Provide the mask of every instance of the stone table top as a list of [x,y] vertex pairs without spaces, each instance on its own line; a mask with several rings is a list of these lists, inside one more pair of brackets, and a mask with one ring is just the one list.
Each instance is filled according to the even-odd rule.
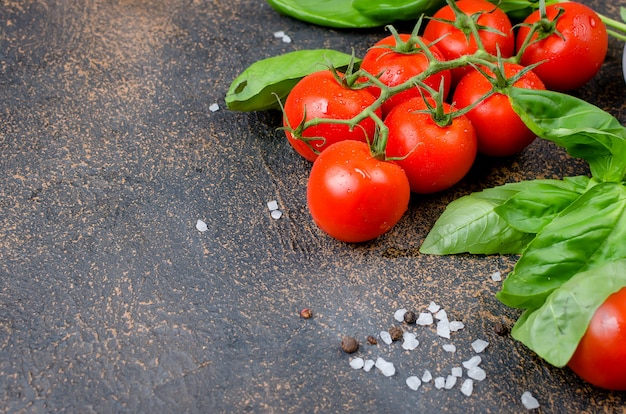
[[[516,263],[517,256],[431,256],[418,254],[419,245],[448,203],[464,194],[507,182],[587,173],[587,167],[551,143],[538,140],[518,156],[497,160],[479,159],[470,174],[453,189],[431,196],[413,196],[408,213],[393,230],[373,242],[351,245],[331,240],[313,224],[306,207],[306,182],[310,165],[292,150],[279,129],[281,117],[276,111],[246,113],[227,111],[223,99],[232,80],[254,61],[294,50],[328,48],[360,54],[387,32],[380,28],[353,31],[322,28],[277,14],[265,1],[182,0],[4,0],[0,8],[0,412],[154,412],[424,412],[479,413],[526,412],[519,398],[528,390],[539,400],[542,412],[625,412],[626,395],[592,388],[568,370],[551,367],[506,333],[519,314],[495,300],[500,283],[490,277],[496,271],[505,276]],[[438,337],[432,327],[407,327],[421,340],[417,350],[405,351],[399,343],[370,345],[364,339],[398,324],[393,315],[401,307],[423,313],[432,300],[465,326],[448,340]],[[574,93],[626,121],[625,86],[621,70],[622,44],[611,39],[609,54],[598,76]],[[413,392],[404,381],[429,369],[433,376],[445,376],[475,353],[469,345],[478,338],[489,342],[481,365],[487,375],[467,398],[460,391],[461,380],[450,390],[437,390],[431,381]],[[393,361],[397,374],[388,378],[376,371],[353,370],[348,363],[355,357]],[[349,356],[339,348],[344,334],[359,338],[361,350]],[[617,19],[619,7],[596,0],[586,2]],[[275,199],[284,216],[273,220],[266,205]],[[291,44],[272,36],[280,29],[291,37]],[[313,319],[299,318],[301,308],[311,308]],[[457,346],[454,353],[441,350],[446,342]],[[207,224],[206,232],[196,230],[198,219]]]

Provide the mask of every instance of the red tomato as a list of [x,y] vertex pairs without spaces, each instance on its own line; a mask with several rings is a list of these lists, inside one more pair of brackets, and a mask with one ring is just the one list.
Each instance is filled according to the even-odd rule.
[[[380,75],[379,79],[384,84],[391,87],[399,85],[420,74],[429,67],[429,59],[417,45],[411,52],[405,53],[378,46],[396,46],[396,40],[392,34],[378,42],[366,52],[361,63],[360,68],[375,76]],[[394,106],[413,97],[420,96],[419,88],[415,87],[397,94],[385,101],[382,106],[382,113],[385,117]],[[444,85],[444,99],[450,91],[451,77],[450,71],[444,70],[425,79],[424,83],[438,92],[443,79]],[[430,45],[429,49],[438,60],[444,61],[444,56],[435,45]],[[380,91],[378,87],[373,86],[368,89],[376,97],[380,97]],[[400,34],[400,38],[405,42],[409,40],[412,35],[406,34]]]
[[[466,114],[475,129],[478,141],[478,152],[491,156],[509,156],[520,152],[534,141],[536,136],[523,122],[513,110],[508,97],[500,92],[496,93],[479,103]],[[493,88],[491,82],[481,73],[475,70],[463,77],[457,86],[452,100],[458,108],[464,108],[477,102],[482,96]],[[521,79],[514,83],[514,87],[542,90],[546,88],[536,74],[531,71],[525,74]],[[505,78],[509,79],[524,68],[518,64],[504,63]],[[489,74],[493,75],[488,69]]]
[[[450,187],[462,179],[470,169],[475,159],[477,151],[477,141],[474,129],[466,116],[455,117],[449,126],[439,126],[432,117],[430,113],[416,112],[427,108],[422,97],[414,98],[395,107],[385,119],[385,124],[389,127],[389,131],[386,153],[387,157],[406,157],[396,161],[404,170],[407,175],[412,192],[425,194],[440,191]],[[445,113],[451,113],[450,105],[444,104]]]
[[596,310],[588,327],[568,365],[574,372],[586,381],[599,387],[614,390],[626,390],[626,287],[608,297],[606,301]]
[[[506,58],[513,55],[515,47],[515,38],[510,20],[502,10],[486,0],[461,0],[456,2],[457,7],[467,16],[481,13],[476,22],[480,26],[493,29],[501,33],[481,29],[477,32],[485,50],[492,55],[497,55],[499,49],[501,56]],[[423,36],[431,41],[442,38],[436,44],[448,61],[463,56],[475,53],[478,49],[475,37],[471,33],[468,23],[461,19],[456,18],[453,9],[448,5],[438,10],[432,17],[455,22],[455,24],[446,23],[435,20],[429,20],[424,30]],[[455,86],[462,76],[470,71],[471,67],[467,66],[452,70],[452,81]]]
[[[345,120],[353,118],[374,102],[376,98],[366,90],[350,89],[336,80],[330,70],[323,70],[306,76],[298,82],[289,94],[284,104],[284,112],[283,123],[285,127],[297,128],[303,120],[305,112],[307,121],[314,118],[335,119]],[[376,128],[375,122],[370,118],[366,118],[356,127],[352,129],[347,125],[323,123],[308,128],[301,133],[303,139],[294,136],[289,129],[285,130],[286,137],[297,152],[309,161],[314,161],[320,152],[332,144],[342,140],[355,140],[365,142],[373,139]],[[381,112],[379,108],[376,112],[381,117]]]
[[373,239],[387,232],[397,223],[408,208],[410,193],[409,183],[403,170],[395,163],[373,158],[368,145],[357,141],[342,141],[329,146],[315,161],[311,170],[307,187],[308,208],[314,221],[325,232],[336,239],[347,242],[361,242]]
[[[530,44],[525,50],[521,58],[521,64],[525,66],[547,60],[533,70],[542,80],[548,89],[560,91],[569,91],[580,87],[587,83],[599,70],[605,58],[608,47],[608,34],[604,24],[592,9],[582,4],[570,2],[547,5],[546,10],[548,21],[553,21],[561,10],[563,11],[556,22],[556,32],[543,39]],[[528,26],[521,26],[517,38],[517,48],[520,49],[530,30]],[[530,24],[539,21],[541,14],[537,11],[527,17],[524,22]],[[533,39],[538,39],[536,34]]]

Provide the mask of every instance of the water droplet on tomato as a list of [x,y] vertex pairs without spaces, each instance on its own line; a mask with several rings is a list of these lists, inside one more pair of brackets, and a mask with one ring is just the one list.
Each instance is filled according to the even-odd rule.
[[325,100],[323,101],[318,102],[318,110],[321,111],[319,112],[324,114],[328,113],[328,101]]

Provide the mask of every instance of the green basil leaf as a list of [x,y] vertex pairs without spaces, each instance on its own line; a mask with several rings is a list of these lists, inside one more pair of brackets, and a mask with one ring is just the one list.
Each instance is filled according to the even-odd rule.
[[517,88],[511,88],[509,95],[512,107],[530,129],[540,137],[552,141],[566,149],[571,156],[584,159],[588,162],[593,176],[601,181],[622,182],[626,176],[626,129],[617,119],[607,112],[583,100],[561,93],[550,91],[542,91]]
[[519,192],[530,186],[529,182],[519,182],[488,189],[462,197],[450,203],[436,222],[420,248],[420,253],[441,255],[462,253],[483,254],[511,254],[520,253],[534,236],[517,230],[511,226],[495,212],[495,208]]
[[281,108],[276,98],[284,99],[298,81],[308,74],[327,68],[331,65],[339,70],[347,67],[353,58],[356,64],[361,61],[349,54],[329,49],[313,49],[296,51],[257,61],[250,66],[232,82],[226,95],[225,101],[229,109],[240,111],[258,111]]
[[267,0],[270,6],[278,12],[285,15],[310,23],[322,26],[338,28],[363,28],[378,27],[384,25],[386,22],[362,14],[352,6],[352,0]]
[[527,310],[517,321],[511,333],[514,338],[520,341],[549,363],[558,367],[564,367],[571,358],[588,327],[595,312],[609,296],[626,286],[626,260],[621,260],[604,263],[574,275],[560,287],[549,295],[545,303],[537,309]]
[[495,208],[496,213],[514,228],[526,233],[539,233],[559,213],[567,207],[581,195],[586,189],[590,180],[586,175],[558,180],[535,180],[530,182],[531,186],[527,189],[516,194]]
[[384,0],[380,1],[364,0],[352,0],[352,6],[362,14],[369,17],[380,21],[391,22],[398,20],[408,20],[417,19],[423,14],[430,14],[446,4],[445,0]]
[[504,281],[501,291],[497,293],[497,298],[507,306],[521,308],[536,308],[542,305],[548,295],[577,273],[600,263],[626,258],[626,186],[615,183],[601,183],[592,187],[569,206],[550,223],[544,227],[528,245],[513,270]]
[[[522,21],[531,13],[539,8],[539,0],[487,0],[496,5],[501,9],[514,21]],[[547,5],[558,3],[560,0],[548,0],[544,3]]]

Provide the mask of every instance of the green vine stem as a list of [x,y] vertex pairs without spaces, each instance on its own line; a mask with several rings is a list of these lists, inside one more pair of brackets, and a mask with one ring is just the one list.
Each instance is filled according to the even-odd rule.
[[[600,18],[607,27],[608,34],[622,41],[626,41],[626,23],[610,18],[601,14],[598,14]],[[622,8],[622,15],[624,16],[626,13],[626,8]]]

